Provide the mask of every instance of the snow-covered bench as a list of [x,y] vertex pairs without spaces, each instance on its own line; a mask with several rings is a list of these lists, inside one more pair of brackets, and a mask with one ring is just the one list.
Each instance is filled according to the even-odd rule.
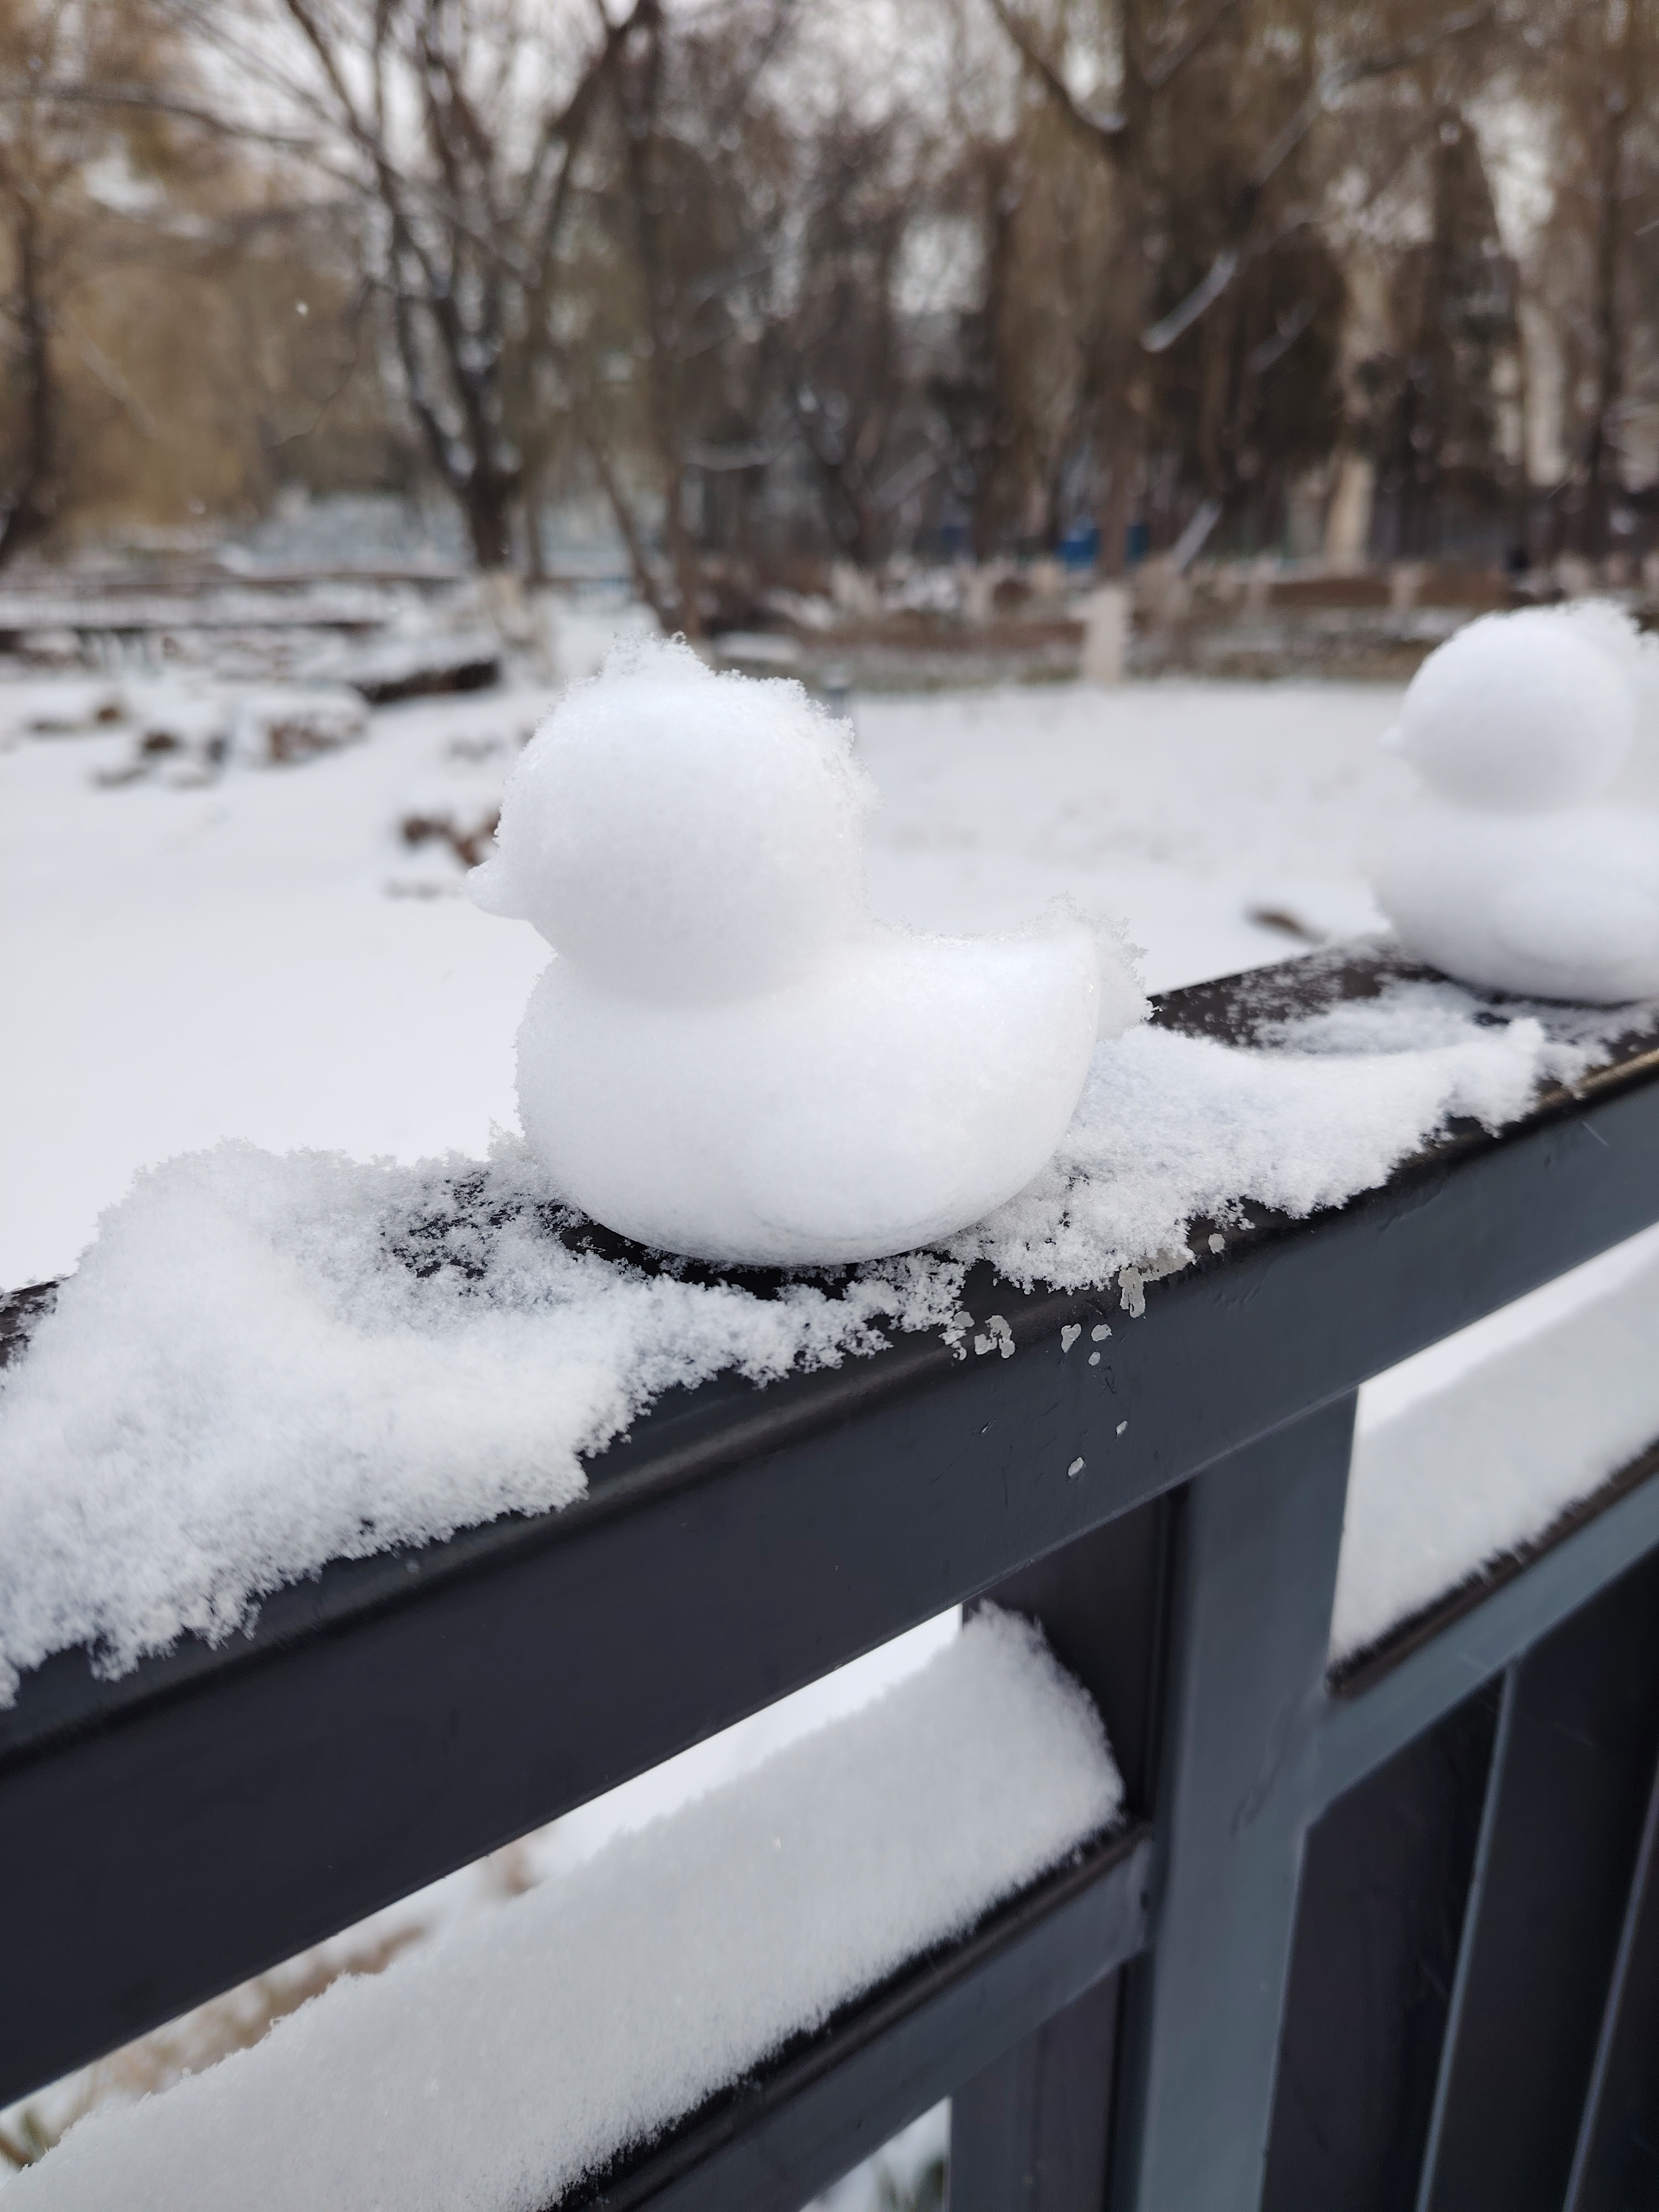
[[[619,2108],[607,2164],[601,2124],[559,2204],[793,2208],[941,2096],[951,2095],[953,2212],[1098,2212],[1104,2197],[1139,2212],[1364,2201],[1382,2174],[1424,2174],[1427,2204],[1602,2203],[1653,2117],[1650,2057],[1659,2008],[1659,1900],[1651,1881],[1659,1727],[1659,1454],[1637,1457],[1493,1565],[1451,1561],[1448,1588],[1332,1660],[1332,1623],[1359,1384],[1659,1220],[1659,1034],[1634,1033],[1498,1137],[1461,1127],[1342,1210],[1199,1236],[1194,1265],[1088,1297],[969,1279],[970,1332],[905,1336],[876,1357],[757,1389],[729,1376],[665,1398],[589,1468],[588,1493],[557,1515],[501,1520],[425,1548],[341,1563],[269,1600],[252,1634],[215,1649],[191,1641],[111,1682],[64,1653],[31,1672],[0,1723],[0,1871],[9,1903],[0,2103],[619,1783],[955,1603],[984,1598],[1034,1619],[1103,1716],[1127,1804],[1113,1823],[1100,1786],[1051,1842],[928,1904],[927,1805],[869,1874],[836,1853],[801,1887],[799,2010],[761,2033],[769,2056],[716,2091],[692,2075],[679,2106]],[[1217,1036],[1376,988],[1382,964],[1318,960],[1170,996],[1159,1019]],[[963,1803],[1044,1793],[1031,1778],[969,1694],[917,1711],[915,1744],[959,1733]],[[636,1869],[659,1888],[712,1818],[694,1805]],[[854,1781],[906,1764],[902,1728],[879,1755],[849,1723],[839,1741]],[[715,1966],[662,1984],[695,2040]],[[869,1936],[889,1873],[901,1893],[903,1963]],[[809,1952],[863,1942],[852,1978],[812,1980]],[[731,1804],[744,1835],[773,1816],[760,1796]],[[970,1817],[941,1785],[933,1811],[954,1832]]]

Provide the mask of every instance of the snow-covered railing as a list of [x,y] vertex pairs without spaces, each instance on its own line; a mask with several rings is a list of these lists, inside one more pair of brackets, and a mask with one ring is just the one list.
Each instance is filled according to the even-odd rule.
[[[1638,1033],[1496,1136],[1463,1126],[1339,1211],[1198,1233],[1195,1263],[1092,1296],[1016,1291],[983,1270],[968,1282],[972,1331],[901,1336],[886,1352],[757,1389],[730,1376],[666,1397],[588,1468],[588,1494],[556,1515],[502,1520],[424,1548],[337,1564],[268,1600],[252,1634],[214,1649],[192,1640],[109,1681],[69,1652],[37,1667],[0,1720],[0,1876],[9,1904],[0,2059],[1,2103],[644,1770],[955,1603],[984,1598],[1033,1618],[1104,1716],[1130,1817],[1006,1903],[559,2201],[787,2212],[942,2095],[953,2097],[952,2208],[1199,2209],[1373,2201],[1382,2183],[1425,2205],[1613,2203],[1612,2174],[1639,2153],[1659,1997],[1659,1899],[1651,1894],[1659,1702],[1659,1458],[1638,1461],[1527,1549],[1330,1668],[1332,1608],[1359,1383],[1659,1219],[1659,1035]],[[1386,963],[1320,959],[1168,996],[1159,1022],[1218,1037],[1377,989]]]

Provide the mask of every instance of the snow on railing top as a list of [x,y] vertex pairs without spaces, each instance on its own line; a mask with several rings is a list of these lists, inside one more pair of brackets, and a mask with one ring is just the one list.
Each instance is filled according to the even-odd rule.
[[[215,1640],[244,1623],[260,1596],[339,1559],[429,1540],[507,1513],[556,1510],[584,1491],[583,1457],[604,1449],[662,1392],[732,1370],[760,1382],[879,1351],[893,1332],[938,1331],[966,1358],[978,1338],[959,1318],[969,1267],[983,1261],[1014,1285],[1106,1291],[1127,1319],[1144,1310],[1144,1285],[1191,1261],[1195,1223],[1214,1242],[1262,1209],[1297,1218],[1370,1188],[1456,1116],[1496,1129],[1526,1112],[1544,1082],[1579,1077],[1653,1010],[1573,1014],[1510,1002],[1495,1010],[1459,987],[1384,969],[1370,972],[1369,997],[1267,1012],[1263,985],[1237,988],[1235,1045],[1162,1019],[1098,1048],[1079,1112],[1054,1159],[1022,1194],[941,1248],[835,1273],[807,1269],[780,1279],[671,1263],[604,1234],[562,1207],[523,1146],[504,1142],[488,1162],[441,1160],[409,1169],[229,1145],[153,1170],[105,1222],[0,1398],[0,1692],[54,1650],[86,1644],[116,1673],[190,1631]],[[1188,996],[1200,1029],[1215,986]]]

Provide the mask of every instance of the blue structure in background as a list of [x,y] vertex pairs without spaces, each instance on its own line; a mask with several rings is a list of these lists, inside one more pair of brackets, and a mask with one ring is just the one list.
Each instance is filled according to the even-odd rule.
[[1073,573],[1091,570],[1095,567],[1098,556],[1100,535],[1097,524],[1091,518],[1083,518],[1073,523],[1060,540],[1059,550],[1060,557],[1067,572]]

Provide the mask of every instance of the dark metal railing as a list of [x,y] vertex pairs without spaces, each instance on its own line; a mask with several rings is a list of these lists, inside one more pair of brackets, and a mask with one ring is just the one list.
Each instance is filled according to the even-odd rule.
[[[338,1565],[267,1601],[252,1633],[215,1650],[193,1641],[111,1683],[67,1653],[38,1668],[0,1723],[0,1876],[9,1904],[0,2102],[17,2096],[692,1744],[953,1603],[989,1596],[1034,1615],[1101,1706],[1127,1785],[1131,1825],[568,2201],[573,2203],[788,2212],[942,2094],[953,2095],[953,2212],[1244,2212],[1252,2206],[1625,2206],[1658,2173],[1659,1907],[1652,1896],[1659,1730],[1659,1485],[1651,1455],[1532,1548],[1328,1679],[1328,1633],[1357,1389],[1364,1379],[1659,1218],[1659,1034],[1644,1034],[1497,1137],[1461,1127],[1348,1206],[1295,1224],[1262,1215],[1123,1314],[1115,1294],[1020,1293],[981,1273],[964,1303],[1009,1322],[1016,1355],[960,1364],[937,1337],[904,1337],[878,1357],[757,1389],[732,1377],[667,1397],[589,1469],[588,1496],[559,1515],[504,1520],[428,1548]],[[1161,1022],[1238,1038],[1260,1018],[1376,991],[1388,962],[1321,958],[1164,998]],[[1061,1358],[1061,1326],[1111,1319],[1110,1357],[1095,1369]]]

